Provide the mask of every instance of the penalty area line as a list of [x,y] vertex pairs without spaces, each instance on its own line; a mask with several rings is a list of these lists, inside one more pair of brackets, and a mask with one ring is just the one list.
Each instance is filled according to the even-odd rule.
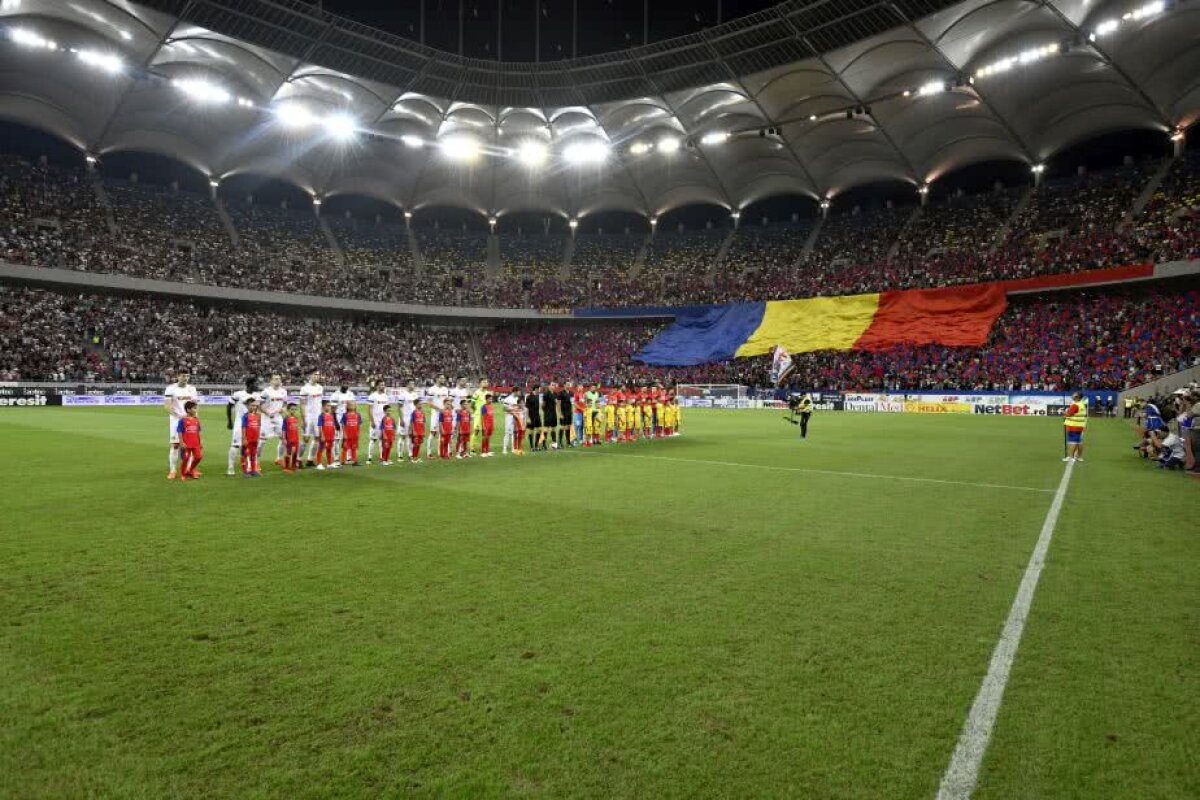
[[949,765],[942,779],[936,800],[969,800],[974,790],[996,720],[1006,686],[1064,500],[1075,463],[1069,462],[1064,471],[1006,620],[1000,637],[993,652],[988,669],[965,722]]
[[[589,454],[625,458],[632,458],[739,468],[836,476],[878,480],[888,480],[981,488],[1000,489],[1041,493],[1053,493],[1054,490],[1035,487],[979,482],[962,481],[924,477],[869,473],[746,463],[628,453],[600,452]],[[582,453],[586,451],[574,451]]]

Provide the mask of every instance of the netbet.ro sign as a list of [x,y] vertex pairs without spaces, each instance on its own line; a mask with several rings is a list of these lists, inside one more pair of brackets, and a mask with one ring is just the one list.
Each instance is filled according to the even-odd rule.
[[1014,405],[1006,404],[974,404],[973,409],[973,414],[990,415],[1017,416],[1047,416],[1047,408],[1043,406],[1038,406],[1027,404]]

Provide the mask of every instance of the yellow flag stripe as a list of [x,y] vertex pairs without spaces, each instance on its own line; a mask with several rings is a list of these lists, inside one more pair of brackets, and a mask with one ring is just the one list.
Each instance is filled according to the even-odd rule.
[[771,352],[776,345],[781,345],[790,352],[797,353],[828,349],[837,350],[850,349],[870,325],[878,308],[880,294],[869,294],[813,298],[768,302],[760,325],[737,350],[737,357],[755,356]]

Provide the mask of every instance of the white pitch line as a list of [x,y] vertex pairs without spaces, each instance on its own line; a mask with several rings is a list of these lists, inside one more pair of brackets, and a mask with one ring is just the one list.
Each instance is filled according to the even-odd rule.
[[882,480],[890,480],[983,488],[1002,489],[1044,493],[1050,493],[1054,490],[1034,487],[989,483],[961,481],[923,477],[867,473],[746,463],[637,454],[631,453],[618,453],[607,451],[597,455],[689,463],[778,471],[838,476]]
[[950,763],[942,779],[936,800],[969,800],[973,792],[990,739],[1049,547],[1064,500],[1075,462],[1068,462],[1042,526],[1041,532],[1023,576],[1000,637],[993,652],[989,667],[963,727]]

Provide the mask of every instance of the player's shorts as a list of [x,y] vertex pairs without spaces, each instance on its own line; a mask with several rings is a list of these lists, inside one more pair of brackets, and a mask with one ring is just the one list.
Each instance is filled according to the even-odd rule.
[[180,418],[173,415],[169,415],[169,444],[177,444],[180,442],[178,430],[177,430]]
[[553,415],[545,415],[542,421],[542,425],[539,427],[554,428],[558,427],[558,423],[557,416]]
[[1082,442],[1083,432],[1082,430],[1071,431],[1073,430],[1067,430],[1066,435],[1067,442],[1070,444],[1078,444]]
[[540,415],[531,415],[529,418],[527,427],[530,429],[539,429],[542,427],[542,423]]
[[271,438],[278,438],[282,435],[283,427],[283,419],[282,414],[264,416],[262,422],[262,430],[260,436],[260,440],[265,440]]
[[304,423],[303,434],[306,437],[317,437],[319,434],[316,417],[312,418],[306,418]]

